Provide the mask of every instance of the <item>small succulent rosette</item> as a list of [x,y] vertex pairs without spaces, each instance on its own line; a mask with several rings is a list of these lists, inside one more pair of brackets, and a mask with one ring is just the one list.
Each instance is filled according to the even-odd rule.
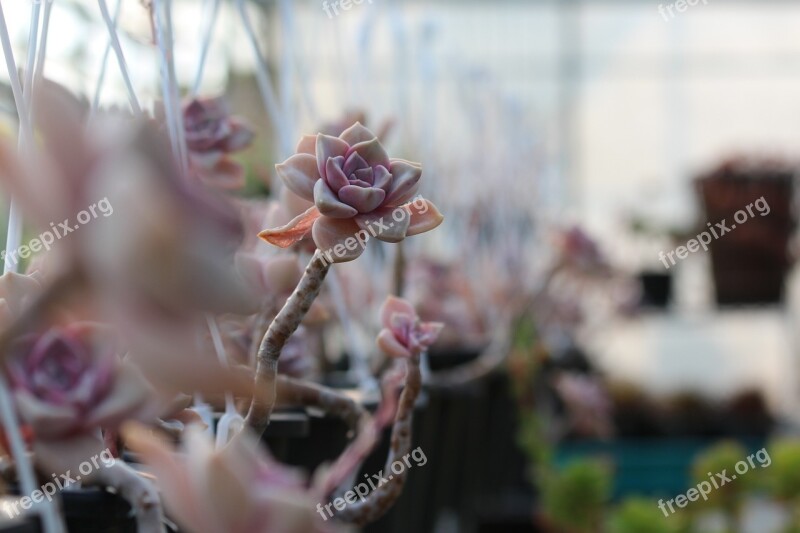
[[412,305],[406,300],[397,297],[389,296],[381,308],[380,315],[383,328],[378,335],[377,343],[381,350],[392,357],[405,358],[417,356],[426,351],[435,342],[443,328],[443,324],[435,322],[421,322]]

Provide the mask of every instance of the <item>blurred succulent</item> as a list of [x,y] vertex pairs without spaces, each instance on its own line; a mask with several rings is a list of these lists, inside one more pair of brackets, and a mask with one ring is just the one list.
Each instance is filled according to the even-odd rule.
[[542,475],[552,459],[552,446],[546,435],[543,418],[534,409],[519,411],[519,429],[516,437],[518,445],[526,455],[529,463],[531,480],[535,482],[542,479]]
[[582,533],[597,532],[601,531],[605,506],[610,499],[612,484],[611,473],[608,465],[600,461],[587,459],[574,461],[559,471],[551,473],[543,483],[543,505],[548,518],[556,525],[567,530]]
[[22,310],[30,305],[32,301],[40,292],[42,288],[37,274],[27,275],[22,275],[12,272],[8,272],[0,276],[0,329],[5,329],[9,327],[14,319],[21,314]]
[[651,499],[639,498],[629,498],[614,510],[610,516],[606,533],[682,533],[686,527],[684,515],[677,514],[669,516],[667,520]]
[[253,132],[238,119],[230,116],[225,100],[221,97],[215,98],[193,99],[184,107],[183,120],[186,142],[189,153],[190,171],[197,175],[205,184],[224,189],[238,189],[244,186],[245,180],[244,169],[227,155],[242,150],[249,146],[254,136]]
[[591,275],[597,275],[609,272],[609,266],[598,245],[583,229],[577,226],[573,226],[559,232],[556,237],[556,243],[559,249],[563,265]]
[[102,448],[102,442],[95,433],[98,427],[112,430],[125,420],[138,418],[145,420],[154,419],[158,409],[151,387],[137,369],[129,363],[119,359],[119,346],[109,329],[90,323],[73,323],[65,327],[51,328],[42,334],[22,336],[12,344],[7,355],[6,369],[20,418],[33,429],[35,440],[33,446],[39,463],[55,472],[62,472],[79,464],[92,450],[99,452]]
[[171,445],[140,427],[133,426],[125,429],[126,442],[138,453],[157,477],[166,508],[182,528],[198,533],[269,533],[277,531],[284,533],[318,533],[336,531],[335,526],[322,521],[314,508],[321,498],[306,488],[304,478],[297,472],[274,461],[247,430],[240,432],[223,448],[216,450],[200,427],[191,426],[185,431],[183,442],[184,454],[176,454]]
[[778,467],[768,470],[766,486],[770,494],[774,497],[781,500],[797,500],[800,495],[800,440],[787,438],[774,441],[768,447],[770,456]]
[[[42,83],[34,95],[42,144],[33,164],[23,164],[9,143],[0,143],[0,179],[7,191],[14,195],[31,222],[55,241],[49,255],[57,251],[67,267],[87,273],[91,283],[113,301],[112,309],[156,309],[165,316],[200,311],[218,312],[251,310],[255,306],[232,265],[234,253],[242,238],[242,227],[238,214],[224,198],[190,183],[179,172],[164,136],[152,123],[114,115],[99,115],[88,123],[85,105],[58,84]],[[85,225],[72,225],[91,209],[94,214]],[[55,240],[52,233],[56,221],[61,221],[62,234]]]
[[486,313],[487,303],[465,271],[464,262],[442,262],[426,257],[417,257],[408,267],[409,300],[413,302],[423,320],[441,322],[447,324],[447,328],[443,330],[436,348],[480,349],[487,343],[490,330],[488,317],[494,313]]
[[[699,454],[694,460],[691,470],[693,483],[698,484],[702,482],[709,483],[712,476],[725,472],[728,477],[737,475],[733,472],[736,463],[747,458],[747,453],[744,447],[736,441],[721,441]],[[707,502],[701,499],[697,501],[695,505],[718,508],[727,513],[729,520],[736,521],[744,497],[755,481],[754,472],[748,475],[740,476],[725,483],[709,493]],[[712,479],[717,480],[718,476]]]

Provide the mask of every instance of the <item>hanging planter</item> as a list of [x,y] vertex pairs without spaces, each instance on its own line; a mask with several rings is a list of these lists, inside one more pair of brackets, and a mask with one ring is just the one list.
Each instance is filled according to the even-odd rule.
[[770,160],[741,158],[727,161],[700,177],[697,183],[705,214],[703,231],[710,232],[715,236],[710,243],[712,269],[717,305],[762,304],[773,304],[782,301],[786,275],[793,263],[789,253],[789,241],[794,230],[796,218],[792,208],[795,172],[788,163]]

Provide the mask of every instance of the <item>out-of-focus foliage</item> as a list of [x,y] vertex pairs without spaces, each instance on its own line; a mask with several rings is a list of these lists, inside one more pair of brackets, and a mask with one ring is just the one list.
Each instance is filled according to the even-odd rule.
[[611,497],[612,480],[610,468],[606,463],[596,460],[580,460],[571,463],[562,470],[551,473],[548,480],[543,486],[543,502],[546,514],[555,525],[572,531],[581,532],[599,531],[606,505]]
[[624,501],[618,508],[614,510],[609,519],[607,533],[680,533],[686,530],[686,521],[683,514],[676,514],[665,518],[663,514],[652,499],[637,497]]

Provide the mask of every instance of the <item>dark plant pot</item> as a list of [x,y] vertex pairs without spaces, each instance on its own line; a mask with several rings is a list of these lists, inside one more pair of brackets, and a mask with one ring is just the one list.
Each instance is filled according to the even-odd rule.
[[766,438],[775,427],[775,420],[769,411],[762,394],[757,391],[743,391],[722,404],[706,400],[699,396],[687,393],[672,396],[667,402],[656,402],[644,395],[635,395],[623,400],[614,399],[614,420],[615,434],[620,440],[631,439],[644,440],[654,438],[684,439],[689,438]]
[[480,356],[482,349],[478,348],[467,348],[437,349],[432,349],[429,353],[428,359],[430,370],[435,371],[451,369],[470,362],[476,359]]
[[[705,210],[706,222],[716,229],[716,224],[724,220],[730,231],[710,241],[712,268],[718,305],[776,304],[782,301],[785,277],[791,266],[788,245],[795,223],[792,207],[794,171],[788,166],[748,166],[737,162],[725,164],[698,180],[698,186]],[[734,217],[737,211],[742,211],[763,197],[769,207],[769,214],[762,216],[756,208],[750,207],[754,214],[737,223]]]
[[[83,488],[76,490],[66,490],[58,492],[66,524],[69,533],[135,533],[137,529],[136,520],[127,501],[117,495],[99,488]],[[23,516],[9,524],[0,526],[0,533],[38,533],[42,531],[40,519],[36,514],[31,516]]]
[[87,489],[63,491],[61,494],[68,532],[73,533],[135,533],[137,529],[136,520],[127,501],[117,495],[98,488],[85,488]]
[[42,529],[39,518],[35,516],[30,517],[21,517],[19,518],[4,524],[0,524],[0,533],[41,533]]
[[264,432],[262,439],[268,446],[272,454],[281,461],[286,461],[290,449],[298,439],[305,439],[310,433],[310,418],[304,408],[283,408],[272,413],[269,424]]
[[[324,380],[324,385],[336,389],[354,389],[358,387],[358,383],[357,380],[353,374],[347,370],[336,370],[325,375]],[[343,358],[347,358],[346,354]]]
[[344,421],[337,418],[325,416],[309,416],[308,423],[308,431],[305,437],[292,439],[287,446],[285,438],[272,437],[265,435],[264,440],[281,461],[293,466],[301,467],[308,472],[312,472],[324,463],[334,461],[348,444],[348,429]]
[[[517,443],[517,411],[506,372],[489,375],[472,386],[430,390],[428,404],[414,416],[413,447],[423,450],[428,460],[427,464],[410,469],[407,483],[398,502],[384,517],[364,528],[364,533],[397,533],[434,531],[445,513],[458,517],[458,522],[448,526],[454,531],[518,531],[514,529],[492,529],[503,527],[522,527],[521,531],[530,531],[524,527],[530,523],[530,510],[535,497],[528,481],[526,460]],[[364,465],[363,473],[373,474],[383,469],[388,439],[384,439],[380,450]],[[489,461],[485,458],[503,458]]]
[[665,309],[671,300],[672,284],[672,274],[655,272],[641,272],[639,278],[642,289],[642,295],[640,305],[646,308]]

